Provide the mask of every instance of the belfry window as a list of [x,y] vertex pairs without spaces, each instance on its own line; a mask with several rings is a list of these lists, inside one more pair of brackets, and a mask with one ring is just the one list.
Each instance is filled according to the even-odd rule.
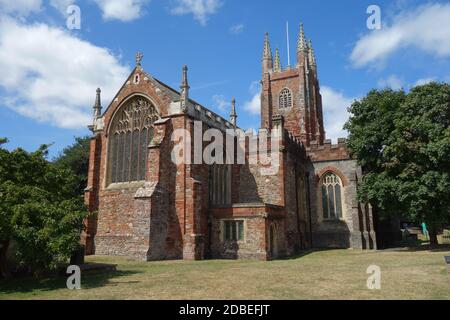
[[338,176],[333,173],[327,173],[322,179],[321,187],[323,215],[324,219],[342,219],[342,185],[341,180]]
[[286,88],[280,92],[279,99],[279,107],[280,109],[284,108],[288,108],[292,107],[292,95],[290,90]]
[[148,151],[148,146],[153,136],[153,123],[160,118],[155,108],[150,101],[141,96],[134,96],[122,105],[112,121],[109,137],[109,159],[108,163],[109,173],[109,183],[116,183],[142,181],[146,179],[146,171]]

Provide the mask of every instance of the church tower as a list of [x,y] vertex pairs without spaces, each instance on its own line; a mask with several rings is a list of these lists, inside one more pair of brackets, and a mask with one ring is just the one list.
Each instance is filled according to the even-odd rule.
[[323,122],[322,101],[317,73],[317,68],[315,56],[311,41],[308,43],[305,36],[303,25],[301,25],[298,37],[297,46],[297,62],[296,66],[288,66],[283,69],[279,61],[279,55],[277,52],[275,63],[273,62],[268,33],[265,37],[262,67],[261,120],[261,127],[271,129],[272,127],[272,117],[275,115],[280,115],[284,117],[286,129],[301,140],[307,145],[312,141],[316,141],[322,145],[325,139],[325,135]]

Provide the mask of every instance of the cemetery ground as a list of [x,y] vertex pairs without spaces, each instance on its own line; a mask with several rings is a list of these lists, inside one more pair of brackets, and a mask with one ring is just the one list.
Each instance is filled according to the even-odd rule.
[[[381,251],[342,250],[312,251],[294,258],[266,262],[244,260],[232,261],[224,260],[141,262],[121,257],[89,256],[85,262],[116,264],[118,269],[113,272],[81,275],[81,290],[67,290],[65,277],[46,279],[16,279],[0,282],[0,299],[446,299],[450,299],[450,276],[443,256],[450,256],[450,249],[446,247],[433,250],[423,249],[396,249]],[[370,265],[378,265],[381,269],[381,290],[371,290],[367,289],[367,280],[370,275],[365,272]]]

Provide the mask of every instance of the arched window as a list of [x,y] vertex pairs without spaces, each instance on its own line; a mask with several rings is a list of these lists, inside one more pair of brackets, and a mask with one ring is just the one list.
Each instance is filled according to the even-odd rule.
[[279,99],[279,108],[288,108],[292,107],[292,95],[290,90],[286,88],[280,92]]
[[156,109],[148,100],[141,96],[134,96],[122,105],[112,121],[109,137],[109,159],[108,163],[109,173],[109,183],[115,183],[141,181],[145,180],[148,150],[148,146],[153,136],[153,123],[160,118]]
[[338,176],[333,173],[329,172],[323,176],[321,186],[323,215],[324,219],[338,219],[342,218],[342,185],[341,180]]

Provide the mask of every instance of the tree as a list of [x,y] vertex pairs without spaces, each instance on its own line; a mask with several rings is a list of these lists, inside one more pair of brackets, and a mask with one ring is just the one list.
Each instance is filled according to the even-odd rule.
[[359,198],[370,203],[386,216],[400,214],[417,222],[425,221],[429,227],[431,245],[437,245],[437,233],[440,225],[449,219],[450,209],[450,88],[448,84],[433,83],[413,88],[409,94],[390,90],[372,91],[363,99],[352,104],[349,109],[351,116],[345,127],[349,132],[349,146],[354,156],[363,167],[366,173],[359,189]]
[[[3,201],[0,201],[0,276],[5,277],[5,278],[9,277],[9,271],[6,264],[6,256],[9,246],[9,240],[11,237],[12,232],[10,222],[10,216],[6,211],[2,209],[3,205]],[[3,198],[3,193],[1,187],[1,185],[5,178],[6,178],[4,170],[2,170],[3,166],[1,165],[5,160],[9,160],[7,150],[3,149],[2,145],[8,142],[6,138],[0,138],[0,200]]]
[[[56,268],[59,264],[67,262],[73,251],[80,247],[80,236],[83,226],[83,220],[87,215],[82,196],[73,197],[73,191],[78,185],[78,178],[69,169],[63,168],[47,161],[48,146],[44,145],[34,152],[27,152],[19,148],[10,152],[0,146],[0,243],[4,245],[0,249],[0,269],[4,277],[8,275],[5,260],[5,255],[11,240],[15,240],[19,263],[30,268],[33,272],[38,273],[44,270]],[[2,145],[7,140],[1,139]]]
[[67,168],[71,170],[76,175],[77,179],[77,186],[74,190],[74,195],[80,195],[84,194],[84,190],[87,186],[87,182],[89,162],[90,143],[90,139],[89,135],[84,137],[76,137],[75,142],[70,146],[66,147],[56,159],[54,159],[54,163],[59,166],[63,168]]

